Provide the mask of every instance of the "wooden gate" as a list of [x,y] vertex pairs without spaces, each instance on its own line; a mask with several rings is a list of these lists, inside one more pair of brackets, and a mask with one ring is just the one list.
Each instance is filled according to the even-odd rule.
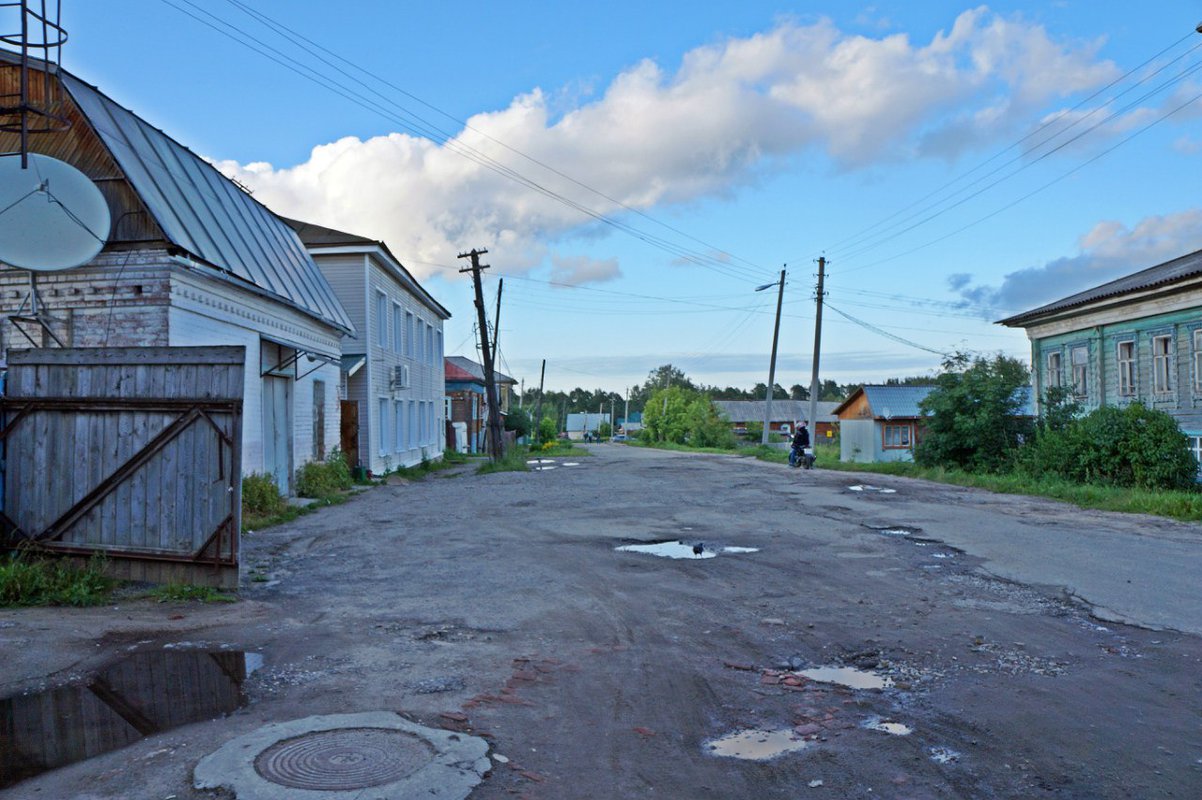
[[10,351],[5,397],[0,397],[0,441],[4,501],[0,511],[0,543],[9,548],[31,543],[49,551],[80,556],[104,553],[109,572],[117,577],[163,583],[180,582],[227,587],[237,587],[240,520],[241,424],[245,353],[244,347],[174,347],[166,348],[54,349]]

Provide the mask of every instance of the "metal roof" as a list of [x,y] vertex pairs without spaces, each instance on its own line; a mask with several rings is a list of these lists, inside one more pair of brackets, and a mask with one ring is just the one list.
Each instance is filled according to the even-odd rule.
[[1202,249],[1147,269],[1135,273],[1002,320],[998,323],[1012,327],[1023,327],[1046,315],[1084,305],[1094,301],[1164,286],[1189,278],[1202,276]]
[[[766,401],[714,400],[712,404],[732,422],[763,422]],[[809,419],[810,402],[806,400],[799,401],[791,400],[772,400],[770,422],[794,422]],[[818,401],[817,406],[817,422],[833,422],[837,419],[832,412],[840,403],[829,401]]]
[[204,160],[95,88],[62,70],[61,81],[148,208],[170,243],[225,273],[268,292],[280,300],[347,333],[355,332],[352,322],[294,231],[275,215]]
[[450,312],[429,293],[391,252],[385,242],[318,225],[284,217],[279,217],[293,229],[306,247],[317,251],[324,247],[361,249],[367,251],[374,250],[385,257],[381,260],[394,269],[402,284],[409,290],[424,304],[444,320],[451,317]]
[[[463,379],[454,373],[456,369],[469,376],[471,380],[483,383],[485,379],[483,366],[465,357],[459,356],[447,356],[444,360],[447,367],[451,367],[455,369],[446,369],[446,379],[451,381]],[[497,383],[505,383],[516,384],[516,380],[494,369],[494,377]]]

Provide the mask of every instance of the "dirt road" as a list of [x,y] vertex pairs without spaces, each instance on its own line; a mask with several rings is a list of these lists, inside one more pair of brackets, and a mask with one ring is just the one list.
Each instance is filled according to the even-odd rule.
[[[133,600],[105,609],[0,611],[1,695],[76,681],[127,654],[224,650],[243,653],[252,673],[239,687],[247,704],[227,716],[154,733],[121,749],[27,779],[0,793],[2,798],[212,798],[190,787],[194,765],[224,742],[271,722],[319,714],[394,710],[417,722],[486,736],[495,768],[471,798],[1139,798],[1202,797],[1202,644],[1196,635],[1163,629],[1181,611],[1170,608],[1154,629],[1101,621],[1090,614],[1088,587],[1015,583],[1021,575],[1071,573],[1050,554],[1065,550],[1052,538],[1046,558],[1008,561],[999,539],[1099,533],[1100,548],[1130,538],[1197,560],[1202,540],[1197,527],[892,478],[792,469],[731,457],[681,455],[603,444],[573,465],[561,458],[540,472],[435,477],[405,486],[378,487],[348,503],[244,539],[248,571],[240,603],[201,606]],[[792,752],[762,761],[720,755],[723,737],[751,729],[766,748],[774,731]],[[685,542],[684,560],[615,548],[665,539]],[[1156,603],[1155,575],[1121,615],[1131,620]],[[819,667],[855,667],[832,683]],[[1127,602],[1117,589],[1101,606]],[[873,679],[880,689],[843,685]]]

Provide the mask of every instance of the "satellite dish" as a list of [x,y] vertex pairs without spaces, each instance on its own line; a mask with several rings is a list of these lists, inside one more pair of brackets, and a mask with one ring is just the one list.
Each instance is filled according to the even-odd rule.
[[89,262],[101,251],[110,232],[111,216],[103,195],[88,177],[71,165],[48,156],[32,153],[27,155],[28,167],[23,169],[19,153],[0,156],[0,262],[32,271],[54,271],[72,268]]
[[886,420],[890,420],[892,417],[891,409],[888,405],[882,408],[882,415]]

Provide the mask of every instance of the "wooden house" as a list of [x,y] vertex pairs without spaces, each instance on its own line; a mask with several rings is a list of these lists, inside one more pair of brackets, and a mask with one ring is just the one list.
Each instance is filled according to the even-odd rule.
[[342,447],[352,465],[360,465],[376,474],[441,457],[444,448],[445,406],[443,323],[451,314],[432,297],[382,242],[313,224],[289,220],[338,297],[359,334],[343,341]]
[[[792,435],[798,423],[803,420],[807,420],[812,441],[831,440],[838,434],[838,420],[833,411],[840,403],[829,401],[818,401],[817,406],[818,412],[816,421],[809,423],[810,401],[772,400],[769,416],[770,441],[783,441]],[[762,426],[765,418],[765,401],[714,400],[713,405],[731,424],[734,432],[741,435],[746,434],[749,424]]]
[[[282,491],[291,493],[295,467],[308,460],[323,457],[338,441],[341,338],[355,329],[335,294],[291,228],[198,155],[105,94],[66,71],[36,62],[29,68],[40,75],[31,86],[42,106],[53,107],[64,122],[56,130],[29,135],[29,150],[72,164],[95,183],[107,202],[113,223],[104,249],[83,267],[38,275],[36,289],[44,324],[33,324],[19,312],[31,298],[31,273],[0,266],[0,368],[11,350],[56,345],[71,347],[136,347],[239,345],[245,348],[241,471],[270,473]],[[0,50],[0,95],[15,96],[20,86],[20,58]],[[19,151],[19,135],[0,130],[0,153]],[[42,69],[52,74],[48,84],[40,79]]]
[[1087,410],[1106,405],[1124,405],[1137,401],[1172,415],[1188,438],[1195,457],[1202,463],[1202,249],[1005,319],[999,324],[1025,329],[1031,343],[1035,395],[1042,399],[1050,387],[1066,387]]
[[[447,433],[448,445],[460,452],[480,453],[486,451],[485,442],[488,414],[485,372],[482,365],[463,356],[451,356],[444,359],[448,428]],[[494,370],[494,376],[502,419],[508,411],[513,387],[516,383],[515,379]]]
[[865,385],[857,389],[833,410],[840,423],[840,460],[847,462],[864,462],[912,461],[914,449],[922,434],[923,413],[918,405],[935,386]]

